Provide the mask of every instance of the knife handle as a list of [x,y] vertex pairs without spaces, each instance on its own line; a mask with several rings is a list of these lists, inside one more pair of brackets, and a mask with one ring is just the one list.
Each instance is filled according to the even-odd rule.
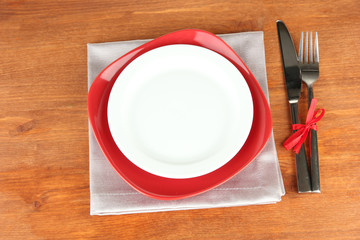
[[[301,147],[299,154],[296,154],[296,164],[297,176],[298,192],[301,193],[307,192],[311,192],[311,184],[310,177],[308,169],[308,165],[306,157],[305,149],[303,144]],[[298,104],[297,102],[295,103],[290,103],[292,122],[294,124],[298,124],[299,122],[298,109]]]
[[[317,131],[311,129],[310,134],[310,140],[309,145],[310,143],[310,149],[311,177],[312,191],[316,193],[320,193],[320,182],[319,163],[318,146],[317,135]],[[311,84],[309,87],[308,85],[308,106],[310,107],[311,102],[313,98],[313,88]]]

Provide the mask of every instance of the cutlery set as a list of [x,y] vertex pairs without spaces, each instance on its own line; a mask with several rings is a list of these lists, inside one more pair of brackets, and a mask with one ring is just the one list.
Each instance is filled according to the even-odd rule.
[[[313,91],[313,85],[319,77],[319,57],[318,36],[316,31],[315,36],[314,45],[312,39],[312,32],[310,32],[310,40],[308,32],[306,32],[305,43],[305,48],[304,45],[304,35],[302,31],[299,48],[299,53],[297,56],[294,44],[287,28],[283,22],[278,19],[277,26],[279,39],[282,56],[287,93],[291,111],[292,124],[294,130],[294,125],[299,125],[299,117],[298,102],[300,97],[302,81],[306,84],[308,89],[308,97],[309,113],[313,102],[315,102]],[[310,144],[311,174],[309,174],[305,150],[303,144],[296,154],[296,163],[298,190],[299,193],[311,192],[320,193],[320,187],[319,164],[316,126],[314,121],[312,128],[309,128],[310,134]],[[324,109],[321,116],[318,120],[324,115]]]

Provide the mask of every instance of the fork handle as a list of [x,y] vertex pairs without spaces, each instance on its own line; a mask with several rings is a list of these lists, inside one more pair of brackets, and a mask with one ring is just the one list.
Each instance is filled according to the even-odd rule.
[[[311,129],[310,134],[310,143],[309,141],[310,146],[311,170],[311,174],[312,192],[318,193],[322,192],[320,190],[320,182],[319,163],[318,148],[317,135],[317,131]],[[311,102],[314,96],[313,92],[313,88],[311,84],[309,87],[308,85],[308,106],[310,107]]]
[[[304,145],[304,143],[301,147],[299,154],[296,154],[296,170],[297,176],[298,192],[300,193],[311,192],[311,183],[308,168],[308,163],[307,163],[305,150]],[[298,109],[298,103],[291,103],[290,105],[292,121],[293,124],[298,124],[299,122]]]
[[313,88],[312,84],[307,86],[308,88],[308,107],[310,107],[312,99],[314,98]]

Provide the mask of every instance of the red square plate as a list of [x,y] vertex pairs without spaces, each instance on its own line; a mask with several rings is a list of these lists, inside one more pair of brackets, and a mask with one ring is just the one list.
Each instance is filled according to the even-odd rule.
[[[101,72],[94,81],[90,89],[88,96],[88,112],[91,125],[96,138],[103,152],[113,167],[125,181],[135,189],[144,194],[150,197],[163,200],[171,200],[180,199],[196,195],[209,190],[225,182],[245,168],[248,164],[252,162],[265,146],[271,134],[272,128],[272,122],[271,115],[268,103],[258,83],[248,68],[232,49],[221,39],[215,35],[205,31],[189,29],[175,32],[168,34],[153,40],[133,50],[116,60]],[[135,59],[145,53],[156,48],[175,44],[188,44],[203,47],[218,53],[230,61],[241,73],[244,77],[249,87],[253,100],[254,110],[253,123],[248,137],[244,145],[234,157],[223,166],[212,172],[198,177],[182,179],[175,179],[158,176],[145,171],[135,165],[128,159],[124,155],[120,150],[114,141],[110,132],[107,117],[107,110],[109,95],[114,83],[125,67]]]

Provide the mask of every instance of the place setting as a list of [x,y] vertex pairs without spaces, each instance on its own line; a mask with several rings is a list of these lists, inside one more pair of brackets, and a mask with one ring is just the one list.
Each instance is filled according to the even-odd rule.
[[[89,142],[91,215],[107,215],[240,206],[275,203],[280,201],[285,192],[275,145],[267,82],[263,31],[215,35],[200,29],[187,29],[169,33],[154,39],[88,44],[88,86]],[[320,120],[324,111],[316,112],[314,100],[310,109],[313,113],[303,126],[293,119],[294,134],[283,144],[288,149],[295,150],[299,192],[317,192],[311,189],[310,179],[316,179],[318,168],[312,169],[310,178],[308,167],[304,167],[298,149],[311,131],[313,140],[316,133],[316,122]],[[302,191],[305,173],[309,190]],[[301,86],[301,69],[293,79],[299,77]],[[303,66],[297,55],[296,66]],[[291,101],[291,109],[299,110]],[[279,42],[283,45],[279,30]],[[284,64],[285,79],[287,74]]]

